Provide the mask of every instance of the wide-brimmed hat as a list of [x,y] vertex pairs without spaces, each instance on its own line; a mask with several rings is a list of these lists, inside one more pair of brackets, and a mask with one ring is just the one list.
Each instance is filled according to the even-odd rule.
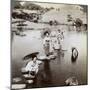
[[36,56],[40,53],[38,52],[35,52],[28,54],[23,57],[23,60],[26,60],[31,58],[38,57]]

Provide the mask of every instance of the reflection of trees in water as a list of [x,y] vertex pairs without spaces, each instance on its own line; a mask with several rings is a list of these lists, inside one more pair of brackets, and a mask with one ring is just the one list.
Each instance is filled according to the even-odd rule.
[[22,26],[18,26],[17,29],[19,32],[23,32],[23,27]]
[[58,61],[59,60],[61,60],[61,53],[59,49],[57,52]]
[[55,50],[55,51],[57,58],[57,63],[61,62],[61,61],[64,57],[64,53],[66,52],[61,49],[57,50]]
[[43,85],[50,85],[50,84],[52,81],[52,77],[50,67],[50,61],[46,60],[44,62],[44,71],[42,77],[42,81]]
[[11,41],[13,41],[14,37],[14,32],[11,31]]
[[11,40],[12,42],[14,40],[14,36],[17,35],[22,37],[27,35],[23,33],[24,31],[22,25],[21,27],[17,27],[16,31],[11,31]]
[[11,42],[15,41],[14,40],[15,34],[15,32],[11,31]]

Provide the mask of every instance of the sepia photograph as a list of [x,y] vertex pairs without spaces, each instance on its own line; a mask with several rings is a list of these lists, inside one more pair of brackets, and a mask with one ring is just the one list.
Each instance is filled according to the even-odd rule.
[[87,85],[88,83],[88,5],[72,4],[57,3],[47,2],[43,2],[19,0],[11,0],[11,90],[31,89],[32,88],[42,88],[51,87],[74,86]]

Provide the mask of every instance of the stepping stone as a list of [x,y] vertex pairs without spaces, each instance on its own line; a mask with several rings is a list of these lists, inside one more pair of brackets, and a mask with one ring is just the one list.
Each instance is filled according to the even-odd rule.
[[77,81],[76,77],[70,77],[65,81],[66,85],[73,86],[78,85],[78,79]]
[[29,78],[30,80],[30,78],[33,79],[36,77],[34,76],[29,74],[28,76],[28,74],[24,74],[23,77],[27,79]]
[[28,85],[29,84],[31,84],[35,81],[31,80],[27,80]]
[[26,84],[12,84],[11,88],[14,89],[24,89],[26,86]]
[[17,83],[21,81],[22,79],[19,77],[15,77],[17,78],[13,78],[13,83]]
[[42,56],[38,57],[39,60],[44,61],[54,59],[56,58],[56,55],[49,55],[48,57],[46,56]]

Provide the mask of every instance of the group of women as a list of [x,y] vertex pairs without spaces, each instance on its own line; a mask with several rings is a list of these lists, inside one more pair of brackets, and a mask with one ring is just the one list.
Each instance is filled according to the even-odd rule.
[[36,80],[35,76],[36,77],[37,76],[39,69],[40,64],[44,63],[44,71],[43,76],[45,76],[45,81],[46,79],[47,74],[48,72],[46,71],[50,69],[48,68],[47,70],[47,67],[49,67],[49,63],[48,60],[50,56],[50,53],[56,51],[54,50],[59,50],[63,48],[61,48],[62,44],[63,43],[61,43],[64,38],[63,32],[59,29],[57,31],[53,32],[53,31],[49,33],[49,31],[45,31],[44,34],[43,43],[43,47],[45,52],[45,56],[47,56],[42,60],[40,60],[40,57],[39,59],[37,55],[40,53],[33,53],[28,55],[23,58],[25,59],[29,59],[30,57],[30,60],[27,64],[22,70],[22,73],[24,77],[28,83],[33,83],[32,79],[33,80],[37,81]]
[[59,29],[58,30],[54,32],[53,30],[50,34],[48,31],[44,32],[45,37],[44,37],[43,41],[43,45],[46,57],[47,56],[48,56],[50,52],[54,52],[56,50],[61,50],[62,48],[62,44],[64,37],[64,36],[63,32]]

